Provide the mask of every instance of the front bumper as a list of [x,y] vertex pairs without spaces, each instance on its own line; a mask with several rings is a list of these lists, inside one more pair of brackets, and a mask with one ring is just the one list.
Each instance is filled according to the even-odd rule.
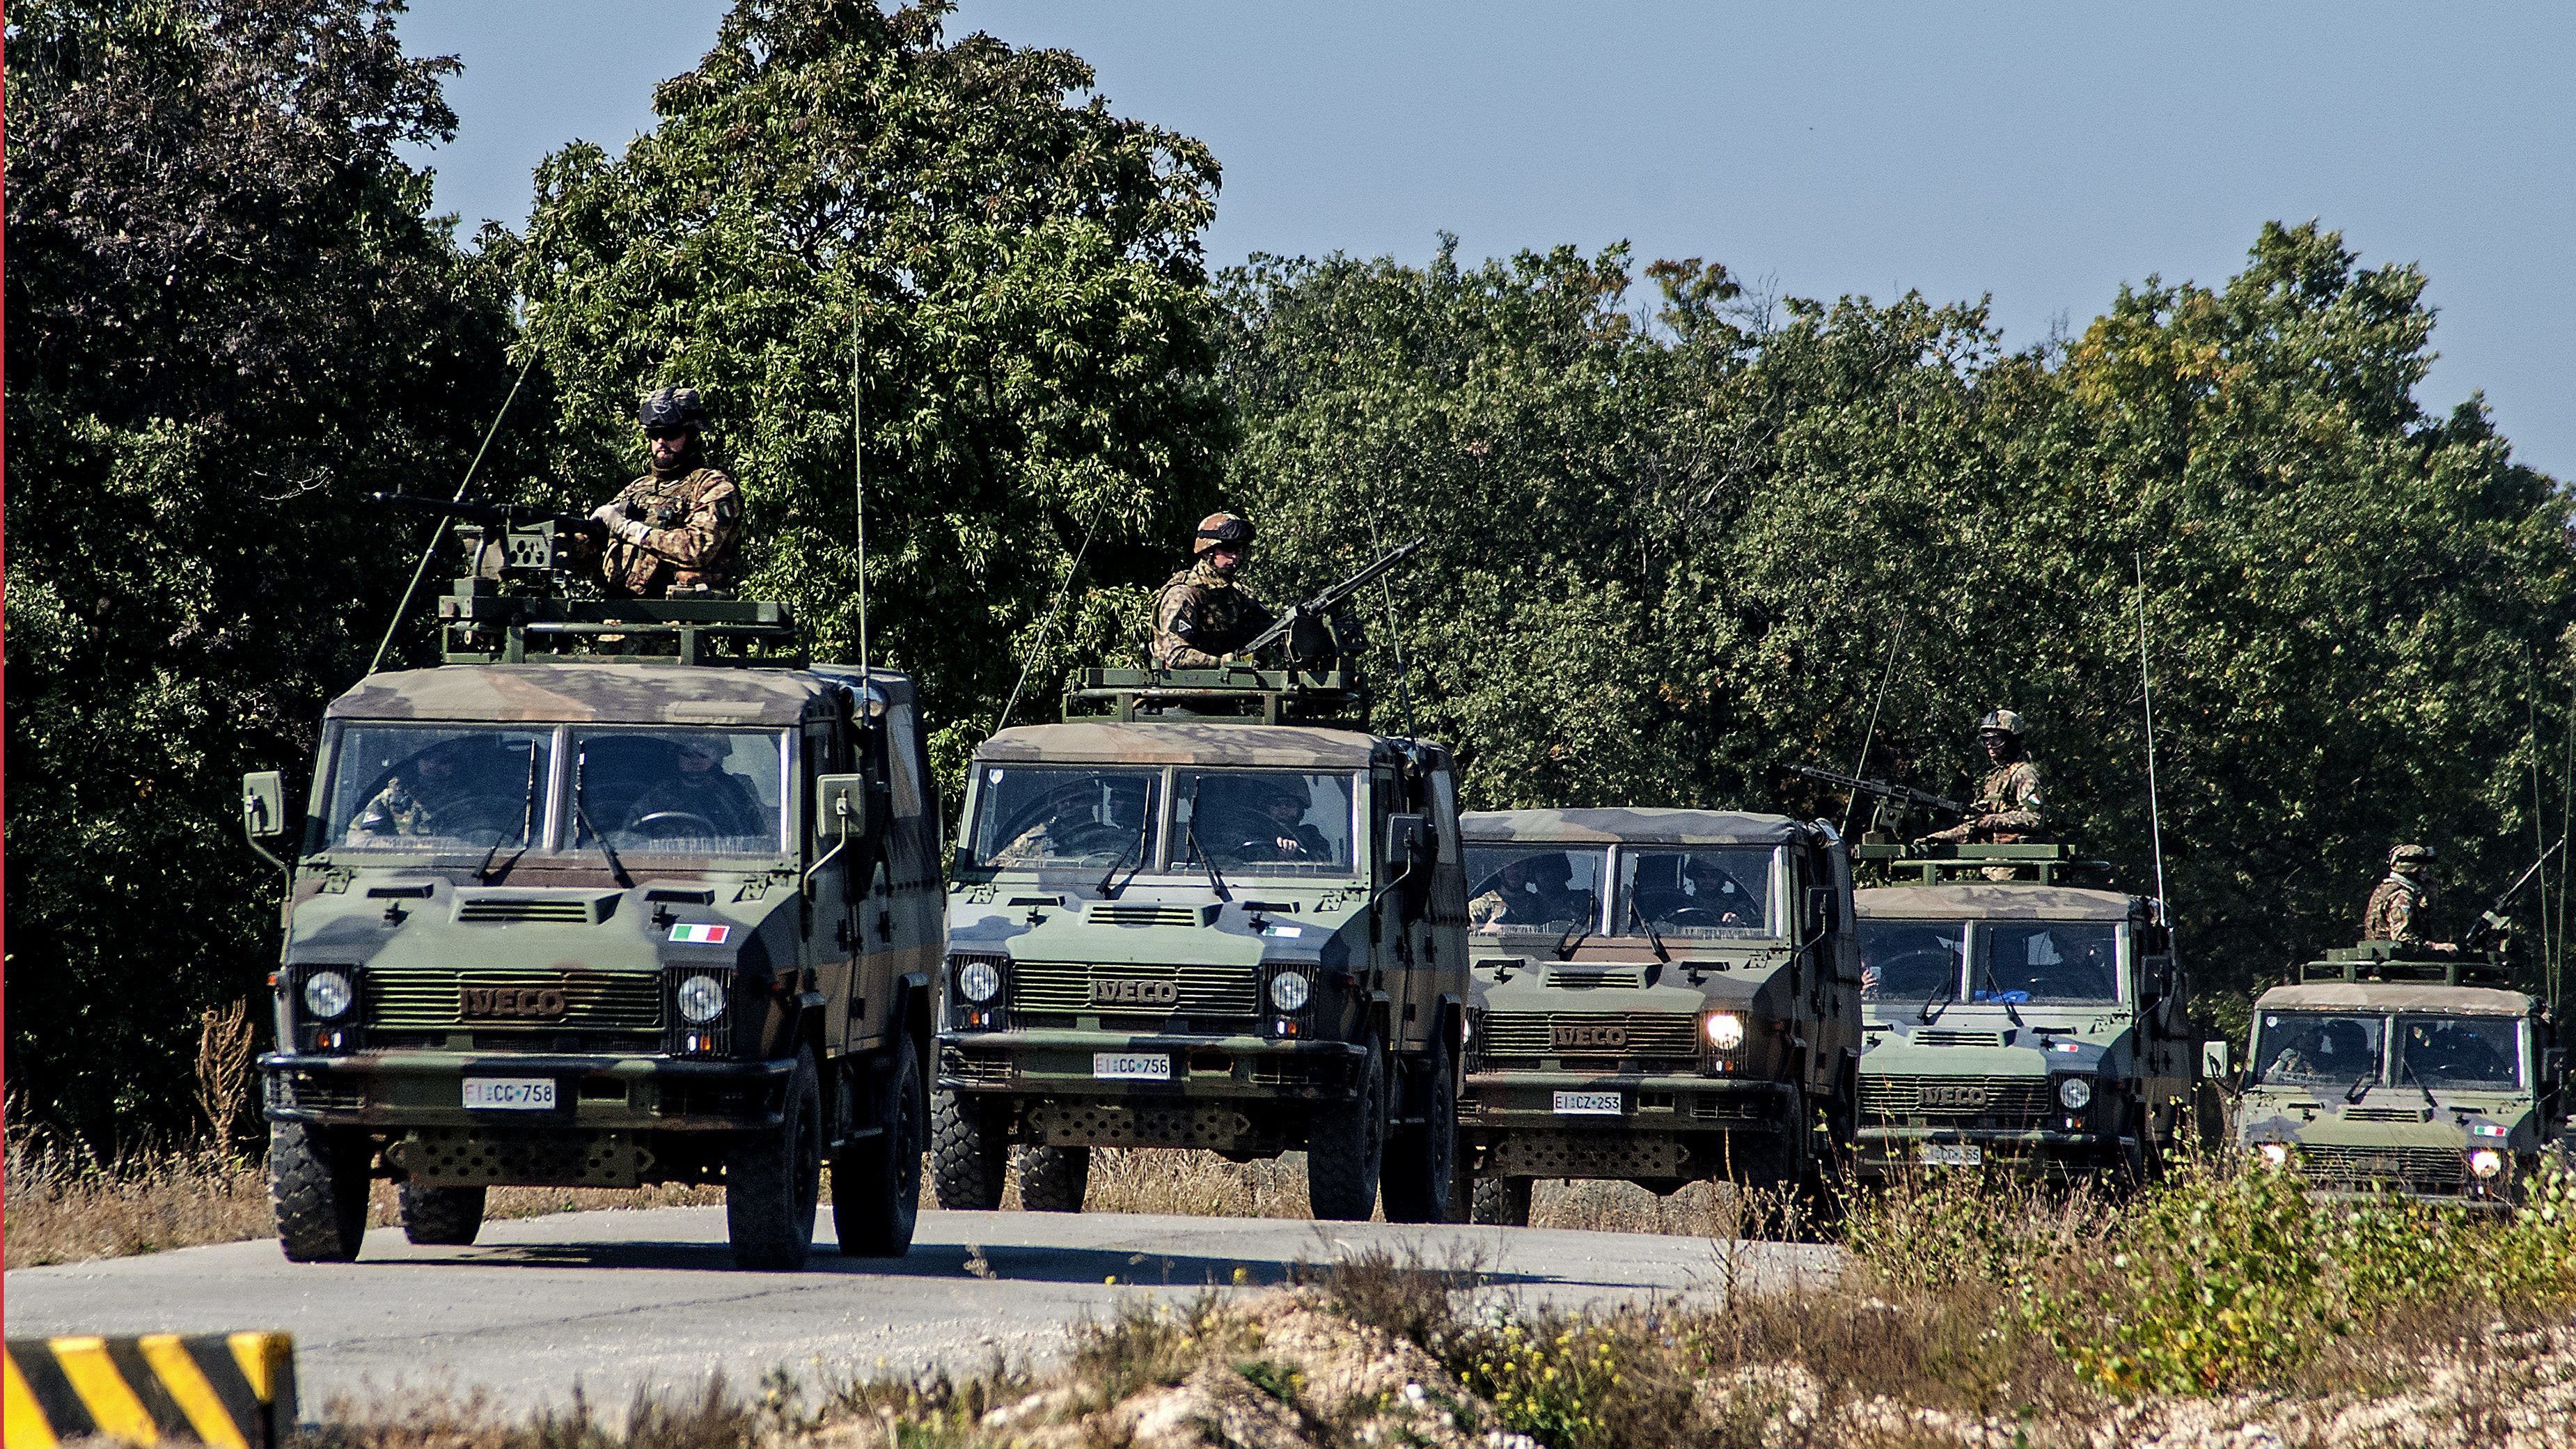
[[[783,1117],[785,1082],[794,1069],[793,1061],[712,1061],[662,1057],[404,1052],[359,1053],[343,1055],[272,1053],[259,1058],[266,1115],[273,1121],[391,1129],[446,1128],[715,1132],[775,1127]],[[557,1105],[551,1110],[466,1109],[461,1102],[461,1084],[467,1078],[553,1079]]]
[[[1250,1034],[1134,1033],[1053,1028],[939,1033],[938,1087],[951,1092],[1019,1098],[1177,1097],[1255,1101],[1343,1101],[1354,1096],[1366,1053],[1364,1044],[1331,1040],[1269,1038]],[[1110,1054],[1132,1056],[1164,1055],[1170,1059],[1169,1079],[1099,1075],[1097,1057]]]
[[[1468,1074],[1460,1102],[1459,1131],[1468,1167],[1479,1176],[1664,1180],[1730,1175],[1746,1166],[1739,1153],[1745,1138],[1769,1143],[1790,1129],[1795,1096],[1789,1083],[1696,1075],[1511,1070]],[[1559,1093],[1582,1093],[1593,1110],[1559,1112]],[[1616,1115],[1599,1109],[1611,1093],[1619,1099]]]
[[2085,1176],[2114,1170],[2134,1153],[2136,1140],[2116,1133],[2087,1129],[1863,1126],[1858,1133],[1857,1169],[1872,1176],[1915,1168],[1927,1162],[1926,1147],[1974,1145],[1984,1164],[2050,1175]]

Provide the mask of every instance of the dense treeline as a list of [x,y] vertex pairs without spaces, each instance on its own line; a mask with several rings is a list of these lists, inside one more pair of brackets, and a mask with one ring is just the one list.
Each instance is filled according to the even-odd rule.
[[238,842],[232,784],[242,769],[301,766],[321,704],[365,667],[422,532],[359,505],[369,488],[450,488],[523,365],[529,378],[485,464],[491,489],[588,506],[634,468],[631,398],[663,381],[705,387],[748,500],[755,588],[795,600],[828,651],[856,643],[849,383],[854,352],[865,395],[872,644],[923,679],[949,770],[997,718],[1067,571],[1074,601],[1037,651],[1028,720],[1074,663],[1124,651],[1194,519],[1223,498],[1262,522],[1255,585],[1284,597],[1415,531],[1434,544],[1371,605],[1387,720],[1469,749],[1471,803],[1678,802],[1842,812],[1780,774],[1794,760],[1849,767],[1890,651],[1897,661],[1869,764],[1942,787],[1967,765],[1966,727],[1996,703],[2027,713],[2061,821],[2140,879],[2149,873],[2137,644],[2143,575],[2172,887],[2203,982],[2235,990],[2347,931],[2390,838],[2437,839],[2471,882],[2510,876],[2534,840],[2533,741],[2557,799],[2571,577],[2568,502],[2558,482],[2514,464],[2475,399],[2440,417],[2417,406],[2432,324],[2411,267],[2369,267],[2321,227],[2266,227],[2241,274],[2215,289],[2147,281],[2063,343],[2012,352],[1977,306],[1747,298],[1720,264],[1558,251],[1484,263],[1261,259],[1211,278],[1199,250],[1220,174],[1200,143],[1111,113],[1078,57],[945,33],[946,6],[741,0],[699,68],[659,87],[657,128],[617,156],[576,144],[541,166],[530,225],[459,245],[394,147],[451,132],[434,61],[400,53],[391,0],[54,0],[11,7],[8,42],[9,817],[11,1094],[92,1134],[168,1120],[196,1009],[253,990],[273,953],[273,883]]

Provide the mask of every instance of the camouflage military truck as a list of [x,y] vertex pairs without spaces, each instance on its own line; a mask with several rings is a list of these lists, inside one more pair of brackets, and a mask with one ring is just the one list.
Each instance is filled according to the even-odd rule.
[[2508,1207],[2547,1153],[2561,1151],[2568,1100],[2563,1051],[2539,1002],[2509,987],[2503,967],[2491,960],[2407,959],[2394,943],[2373,941],[2301,966],[2295,983],[2272,987],[2257,999],[2234,1132],[2238,1144],[2276,1165],[2295,1164],[2321,1191],[2385,1191],[2493,1208]]
[[991,1209],[1001,1201],[1013,1145],[1022,1203],[1033,1210],[1079,1210],[1094,1146],[1193,1147],[1244,1161],[1302,1148],[1317,1216],[1364,1220],[1381,1194],[1390,1220],[1429,1221],[1458,1217],[1455,1094],[1467,993],[1463,876],[1452,761],[1439,745],[1367,733],[1354,683],[1340,671],[1234,669],[1087,672],[1067,699],[1066,722],[1001,730],[974,753],[953,869],[933,1148],[935,1187],[943,1207]]
[[245,824],[262,851],[293,842],[281,964],[273,979],[278,1051],[260,1059],[272,1139],[269,1171],[282,1248],[295,1261],[347,1261],[359,1252],[370,1177],[396,1181],[404,1230],[415,1243],[470,1244],[492,1185],[630,1187],[659,1182],[723,1183],[736,1261],[750,1267],[795,1268],[809,1255],[823,1160],[832,1162],[832,1213],[843,1253],[898,1256],[911,1242],[927,1121],[926,1080],[943,925],[937,820],[912,688],[901,674],[805,663],[779,606],[717,599],[583,603],[504,587],[552,567],[547,539],[508,528],[514,563],[441,599],[446,664],[370,675],[330,704],[309,796],[293,813],[276,773],[245,780]]
[[2105,888],[2066,884],[2062,877],[2078,869],[2107,879],[2107,867],[2074,860],[2071,846],[2033,843],[1920,847],[1862,844],[1855,854],[1912,878],[1909,883],[1870,886],[1857,892],[1866,1038],[1860,1071],[1862,1176],[1873,1179],[1911,1166],[1952,1167],[1998,1164],[2052,1176],[2112,1174],[2141,1181],[2190,1125],[2200,1055],[2184,1014],[2186,989],[2161,901]]
[[1772,815],[1641,808],[1476,812],[1465,816],[1477,1034],[1470,1047],[1461,1116],[1477,1221],[1525,1225],[1535,1178],[1625,1178],[1664,1194],[1703,1177],[1806,1192],[1842,1163],[1852,1142],[1861,1024],[1850,861],[1831,826]]

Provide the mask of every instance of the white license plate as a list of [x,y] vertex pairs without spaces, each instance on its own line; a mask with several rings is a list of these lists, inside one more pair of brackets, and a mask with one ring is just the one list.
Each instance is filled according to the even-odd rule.
[[540,1079],[464,1079],[462,1083],[462,1105],[468,1109],[551,1110],[557,1106],[557,1083],[554,1078]]
[[1556,1091],[1553,1100],[1553,1112],[1557,1115],[1599,1115],[1616,1116],[1625,1115],[1624,1095],[1616,1091]]
[[1919,1145],[1919,1161],[1926,1166],[1974,1167],[1982,1164],[1982,1147],[1978,1144],[1954,1144],[1927,1143]]
[[1167,1081],[1171,1079],[1172,1059],[1165,1053],[1094,1053],[1093,1074],[1096,1079]]

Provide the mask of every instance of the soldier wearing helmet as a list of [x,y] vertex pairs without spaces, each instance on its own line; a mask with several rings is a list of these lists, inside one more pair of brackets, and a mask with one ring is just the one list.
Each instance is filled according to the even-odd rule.
[[649,470],[590,515],[604,526],[607,538],[598,548],[604,586],[611,596],[645,598],[729,588],[734,578],[741,498],[732,478],[706,462],[702,441],[709,415],[696,389],[664,387],[640,402],[637,417],[647,443]]
[[2385,941],[2418,951],[2453,953],[2458,949],[2455,943],[2427,941],[2416,923],[2417,910],[2430,904],[2438,891],[2434,871],[2435,853],[2431,847],[2411,843],[2397,845],[2389,854],[2389,874],[2374,888],[2365,908],[2361,936],[2364,941]]
[[1255,531],[1249,521],[1233,513],[1216,513],[1202,520],[1195,534],[1192,567],[1173,575],[1156,597],[1151,651],[1154,664],[1163,669],[1217,667],[1275,621],[1275,615],[1235,581],[1249,554]]
[[2021,718],[2015,711],[1998,708],[1979,722],[1977,734],[1991,766],[1966,817],[1951,827],[1924,837],[1921,843],[1958,843],[1976,841],[2011,843],[2035,838],[2043,828],[2040,774],[2024,753]]

